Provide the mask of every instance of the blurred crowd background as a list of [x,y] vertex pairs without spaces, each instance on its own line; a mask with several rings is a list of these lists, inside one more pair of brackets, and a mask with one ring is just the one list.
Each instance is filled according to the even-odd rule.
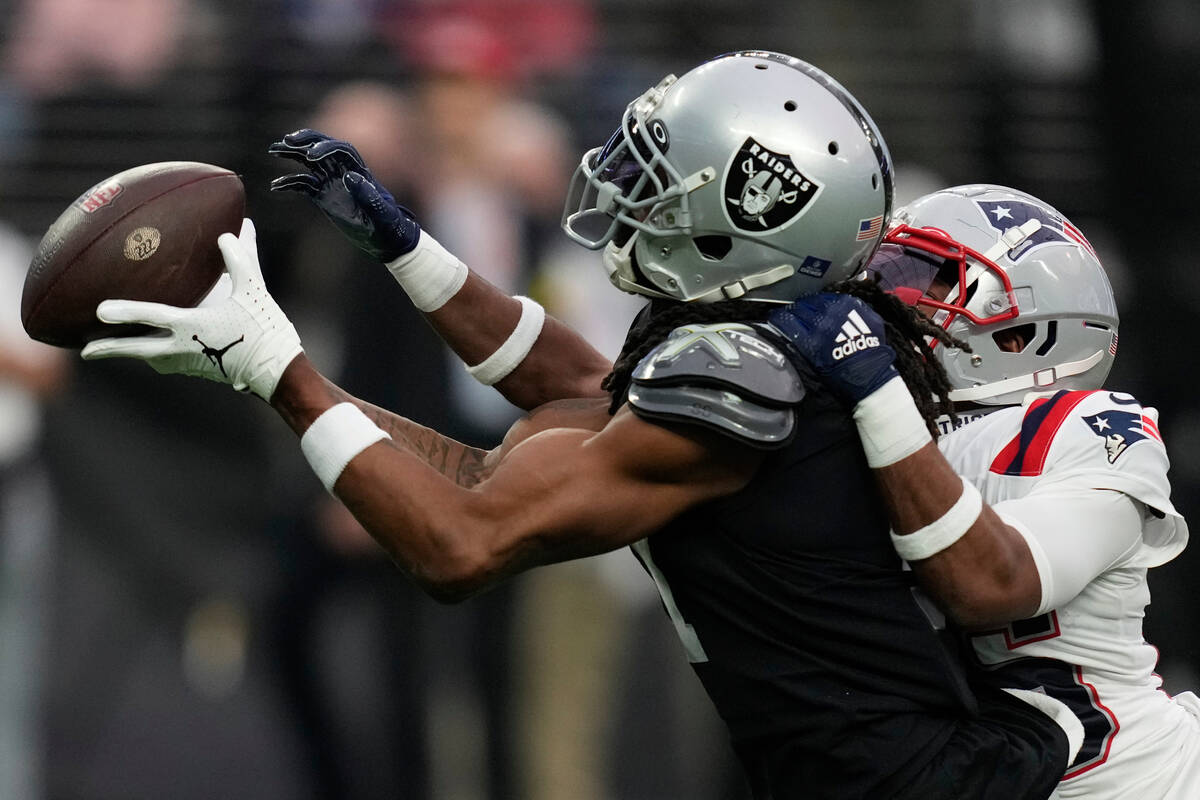
[[[33,246],[66,204],[102,178],[140,163],[185,159],[221,164],[243,175],[268,281],[320,367],[356,394],[475,445],[494,445],[516,412],[466,376],[382,269],[359,256],[301,197],[269,195],[266,184],[289,167],[265,155],[268,144],[290,130],[309,126],[355,141],[377,175],[438,239],[496,285],[535,297],[614,356],[638,301],[608,287],[596,255],[570,244],[556,227],[568,177],[582,151],[605,140],[626,103],[669,71],[679,73],[716,54],[742,48],[780,49],[826,69],[862,101],[881,127],[895,160],[900,202],[943,185],[982,181],[1013,185],[1050,201],[1088,234],[1111,273],[1122,313],[1121,350],[1110,383],[1157,407],[1173,465],[1174,501],[1193,522],[1200,520],[1200,407],[1193,323],[1200,298],[1193,219],[1200,110],[1200,6],[1191,0],[865,1],[861,0],[0,0],[0,797],[4,800],[235,800],[734,799],[745,796],[718,722],[699,690],[649,582],[626,553],[538,570],[460,606],[440,607],[413,588],[308,472],[292,436],[264,404],[215,385],[155,374],[141,363],[94,363],[29,342],[19,324],[18,297]],[[1168,690],[1193,689],[1200,664],[1200,627],[1190,577],[1200,559],[1195,548],[1153,576],[1148,638],[1159,647]]]

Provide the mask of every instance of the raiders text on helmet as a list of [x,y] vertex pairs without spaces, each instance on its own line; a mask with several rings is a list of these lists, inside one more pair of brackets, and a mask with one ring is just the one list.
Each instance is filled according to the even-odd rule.
[[671,75],[631,103],[608,143],[585,154],[573,178],[562,223],[570,238],[593,249],[605,248],[604,261],[612,282],[625,291],[676,300],[709,302],[733,298],[785,302],[860,272],[878,245],[891,206],[892,172],[890,157],[876,126],[855,99],[826,74],[802,61],[779,53],[744,51],[715,58],[677,79]]

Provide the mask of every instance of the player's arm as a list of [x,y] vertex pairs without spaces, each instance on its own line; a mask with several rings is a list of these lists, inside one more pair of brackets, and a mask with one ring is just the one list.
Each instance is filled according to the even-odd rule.
[[[881,319],[858,298],[836,294],[822,294],[804,298],[771,315],[771,320],[816,369],[829,387],[851,407],[869,465],[875,472],[892,520],[895,549],[910,565],[922,587],[953,620],[966,627],[992,626],[1031,616],[1041,605],[1041,586],[1037,565],[1023,536],[982,502],[978,489],[958,476],[936,447],[906,385],[894,367],[895,353],[886,342]],[[871,330],[860,348],[847,353],[836,340],[851,313]]]
[[[378,440],[357,452],[336,475],[325,474],[333,490],[369,532],[426,591],[441,600],[459,600],[484,589],[507,576],[533,566],[605,552],[638,541],[690,506],[739,490],[751,477],[761,456],[757,451],[700,429],[679,430],[642,421],[625,408],[599,431],[542,425],[510,438],[482,460],[479,481],[469,487],[451,479],[395,440]],[[301,356],[288,367],[271,402],[304,443],[315,434],[331,449],[359,434],[350,429],[321,431],[342,398]]]
[[[572,428],[599,432],[610,419],[608,397],[594,398],[575,398],[548,402],[530,411],[510,428],[501,445],[494,450],[469,446],[400,415],[353,396],[326,378],[322,378],[327,395],[336,403],[348,402],[356,407],[378,428],[389,437],[391,446],[406,450],[461,486],[471,488],[485,477],[490,464],[494,464],[498,457],[517,443],[540,431],[555,428]],[[307,359],[303,355],[296,360]]]
[[1039,570],[1026,538],[979,498],[978,490],[955,473],[932,439],[911,454],[887,465],[872,466],[888,509],[897,551],[905,557],[922,587],[952,619],[966,628],[991,627],[1036,615],[1042,603],[1042,585]]
[[384,263],[434,329],[461,358],[471,374],[485,384],[492,385],[513,404],[527,410],[558,398],[603,396],[600,383],[612,364],[572,329],[545,313],[540,305],[530,299],[511,297],[473,272],[440,245],[373,177],[352,144],[307,129],[289,134],[271,146],[268,152],[300,163],[310,171],[281,177],[272,182],[272,190],[299,191],[311,199],[349,240],[372,257]]
[[[195,309],[124,300],[105,300],[96,315],[105,322],[142,324],[161,329],[152,335],[93,340],[82,350],[83,358],[135,357],[146,361],[159,372],[192,375],[234,386],[270,402],[301,438],[301,449],[324,485],[339,496],[362,524],[427,591],[446,601],[463,598],[516,571],[539,564],[603,552],[636,541],[693,505],[737,491],[748,482],[761,459],[761,450],[697,427],[678,428],[643,421],[625,409],[601,427],[599,402],[580,410],[561,403],[519,425],[497,450],[485,455],[465,449],[455,452],[453,470],[440,469],[414,441],[424,435],[409,427],[397,441],[319,374],[303,354],[298,335],[263,283],[252,223],[246,220],[238,237],[226,233],[217,240],[230,275]],[[216,352],[203,343],[215,341],[231,343]]]
[[[1141,544],[1144,517],[1152,513],[1145,505],[1121,491],[1084,484],[1074,486],[1064,483],[1047,485],[1022,498],[990,504],[972,500],[973,487],[968,490],[932,442],[911,455],[875,471],[890,510],[899,550],[905,550],[904,538],[943,525],[947,541],[978,505],[978,514],[958,540],[927,558],[908,561],[924,586],[961,624],[982,627],[1035,616],[1066,604],[1098,576],[1136,551]],[[954,525],[943,523],[961,501],[966,511]]]
[[[528,410],[554,400],[566,398],[607,397],[601,386],[602,379],[611,371],[612,363],[572,328],[547,313],[543,318],[540,329],[523,356],[514,355],[505,360],[513,364],[512,370],[491,384],[507,399],[519,408]],[[467,366],[476,368],[502,352],[501,348],[521,332],[523,319],[529,315],[532,301],[526,298],[520,300],[505,293],[477,274],[468,270],[461,288],[440,308],[425,313],[426,320]]]

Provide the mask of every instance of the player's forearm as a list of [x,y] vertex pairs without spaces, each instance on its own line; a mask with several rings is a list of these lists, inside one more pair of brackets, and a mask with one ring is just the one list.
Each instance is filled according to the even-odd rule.
[[483,518],[471,510],[478,500],[471,493],[412,453],[385,440],[354,457],[334,484],[334,494],[407,575],[432,597],[441,602],[459,602],[488,587],[502,574],[503,562],[491,558],[490,536],[494,533]]
[[305,356],[301,355],[288,367],[272,399],[272,404],[297,435],[302,435],[320,415],[338,403],[349,402],[355,405],[377,426],[390,437],[390,445],[410,453],[459,485],[469,487],[478,483],[484,473],[485,450],[468,446],[417,423],[352,396],[317,372]]
[[553,400],[601,395],[600,380],[609,372],[609,362],[577,334],[556,320],[545,318],[542,307],[528,298],[514,299],[471,272],[467,265],[443,247],[373,176],[351,143],[306,128],[289,134],[271,145],[269,153],[303,165],[307,171],[272,180],[271,190],[298,191],[308,196],[359,248],[384,264],[410,299],[481,383],[494,386],[511,402],[526,411]]
[[[519,408],[529,410],[548,402],[567,398],[604,396],[600,382],[611,369],[611,362],[590,345],[573,329],[548,315],[527,352],[507,375],[493,385],[503,396]],[[467,365],[478,365],[490,358],[514,335],[522,316],[521,303],[474,273],[469,273],[462,287],[441,307],[426,314],[426,318],[434,329]]]
[[[1031,616],[1038,608],[1041,592],[1037,568],[1021,534],[1005,524],[985,502],[972,520],[963,516],[958,524],[967,528],[958,540],[928,557],[909,561],[918,581],[950,617],[963,626],[975,628],[1000,624]],[[964,495],[964,484],[932,442],[906,458],[874,471],[889,510],[894,533],[901,538],[920,533],[951,519],[952,510]]]
[[487,572],[496,570],[483,562],[489,548],[486,521],[471,509],[479,503],[467,487],[477,484],[483,471],[483,452],[457,443],[418,425],[353,398],[324,378],[302,354],[288,366],[270,403],[302,440],[323,420],[326,413],[345,402],[353,403],[394,438],[377,440],[355,453],[337,472],[321,478],[403,570],[436,599],[447,601],[460,600],[488,584]]

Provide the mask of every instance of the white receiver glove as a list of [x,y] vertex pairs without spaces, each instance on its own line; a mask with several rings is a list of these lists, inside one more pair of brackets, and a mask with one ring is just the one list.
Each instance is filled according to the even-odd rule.
[[258,259],[255,229],[250,219],[244,219],[239,237],[227,232],[219,237],[218,245],[228,271],[204,300],[194,308],[183,308],[156,303],[125,300],[105,300],[97,308],[97,318],[106,323],[140,323],[164,329],[161,333],[144,336],[100,339],[87,344],[80,353],[84,359],[127,357],[142,359],[160,373],[196,376],[233,386],[238,391],[251,391],[268,402],[287,366],[303,350],[296,330],[266,289]]

